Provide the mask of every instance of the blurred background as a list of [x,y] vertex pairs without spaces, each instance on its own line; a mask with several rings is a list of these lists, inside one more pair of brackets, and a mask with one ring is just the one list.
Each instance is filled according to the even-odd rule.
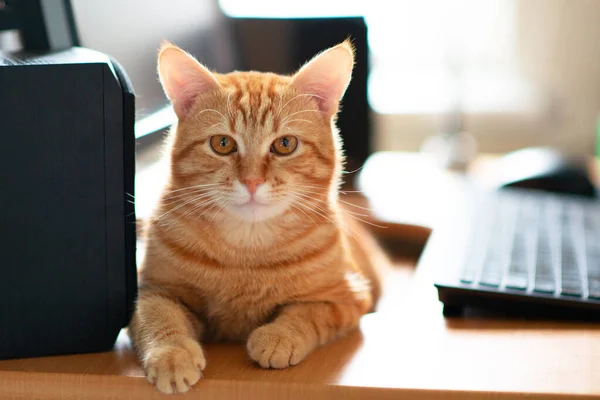
[[[480,153],[503,153],[531,146],[549,146],[568,153],[591,155],[595,153],[600,106],[600,1],[596,0],[327,0],[284,1],[280,0],[106,0],[100,1],[70,0],[79,44],[112,55],[126,68],[137,94],[137,116],[136,135],[141,144],[148,138],[162,136],[174,117],[157,79],[155,57],[160,42],[166,39],[188,50],[207,66],[220,72],[242,69],[266,70],[281,73],[291,73],[317,52],[351,35],[357,48],[358,61],[353,82],[346,96],[339,122],[349,158],[348,170],[359,169],[371,154],[382,151],[431,152],[440,156],[448,166],[452,157],[464,168]],[[0,50],[15,50],[19,48],[18,32],[8,30],[0,34]],[[65,1],[44,0],[40,2],[51,15]],[[11,4],[10,0],[0,1],[0,8]],[[139,152],[139,162],[145,162],[144,153]]]
[[[600,109],[600,0],[401,0],[391,1],[308,0],[300,1],[260,0],[179,0],[168,4],[160,0],[107,0],[100,2],[73,0],[73,6],[82,45],[103,51],[119,60],[129,73],[137,92],[140,116],[147,115],[167,104],[154,73],[156,49],[161,40],[167,39],[187,49],[212,68],[223,72],[248,66],[291,73],[303,60],[285,60],[302,39],[290,40],[295,18],[309,18],[363,16],[368,30],[368,104],[371,115],[371,150],[418,150],[426,138],[454,127],[450,116],[460,111],[463,129],[474,135],[480,151],[503,152],[540,144],[556,146],[568,151],[589,153],[594,150],[596,119]],[[242,20],[251,18],[270,19],[257,24]]]
[[[276,0],[180,0],[173,2],[158,0],[71,0],[81,45],[112,55],[125,66],[138,93],[138,117],[150,115],[168,104],[156,79],[155,64],[156,50],[161,40],[167,39],[187,49],[208,66],[222,72],[247,66],[268,67],[279,72],[291,72],[300,65],[293,48],[303,46],[303,37],[293,37],[297,18],[364,17],[368,44],[368,102],[371,129],[369,141],[373,150],[418,150],[426,138],[455,126],[448,116],[459,111],[463,128],[473,134],[481,151],[504,152],[542,143],[571,151],[588,153],[594,149],[596,120],[600,105],[600,0],[371,0],[286,1]],[[4,32],[0,41],[0,49],[11,50],[10,32]],[[321,32],[315,29],[312,36],[326,36]],[[251,23],[254,18],[264,19],[259,23]]]

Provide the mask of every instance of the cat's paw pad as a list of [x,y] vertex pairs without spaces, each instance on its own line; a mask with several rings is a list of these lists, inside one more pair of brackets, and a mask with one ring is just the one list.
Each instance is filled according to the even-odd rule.
[[206,365],[206,361],[202,350],[199,344],[190,339],[179,345],[171,345],[158,347],[150,351],[145,359],[145,363],[148,381],[155,385],[160,391],[167,394],[187,392],[193,385],[199,381],[202,376],[202,371]]
[[250,358],[255,361],[263,368],[275,368],[280,369],[295,365],[302,361],[313,348],[302,335],[284,326],[273,323],[259,327],[252,332],[247,343],[247,348]]

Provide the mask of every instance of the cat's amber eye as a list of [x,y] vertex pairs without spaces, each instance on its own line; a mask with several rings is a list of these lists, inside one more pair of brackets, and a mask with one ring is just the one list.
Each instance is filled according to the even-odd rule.
[[298,145],[298,139],[294,136],[283,136],[276,139],[273,143],[271,147],[271,152],[275,153],[279,155],[288,155],[294,152]]
[[218,135],[210,137],[210,146],[217,154],[222,155],[227,155],[237,151],[237,145],[235,141],[231,136],[225,135]]

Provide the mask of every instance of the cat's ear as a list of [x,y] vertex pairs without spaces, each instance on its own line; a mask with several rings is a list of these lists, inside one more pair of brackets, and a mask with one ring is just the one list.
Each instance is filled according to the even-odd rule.
[[199,94],[205,93],[213,90],[219,87],[219,83],[213,74],[193,57],[178,47],[165,41],[161,46],[158,56],[158,72],[161,84],[166,94],[173,104],[174,110],[178,117],[181,118],[185,116],[193,105],[196,98]]
[[301,94],[313,95],[318,104],[321,111],[330,117],[337,113],[340,101],[344,94],[350,82],[354,63],[354,49],[350,41],[347,40],[342,43],[319,54],[301,68],[293,77],[292,83]]

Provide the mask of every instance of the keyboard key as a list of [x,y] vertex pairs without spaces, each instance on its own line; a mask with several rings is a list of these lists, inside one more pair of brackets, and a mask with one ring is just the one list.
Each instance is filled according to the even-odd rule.
[[472,270],[465,270],[463,273],[462,277],[460,279],[461,282],[467,284],[471,284],[475,279],[475,272]]
[[600,279],[592,279],[588,281],[588,297],[600,300]]
[[500,275],[499,275],[495,277],[486,277],[481,279],[479,283],[480,285],[492,287],[499,287],[501,279]]
[[587,271],[588,279],[600,279],[600,256],[596,256],[594,255],[592,256],[588,255],[586,259]]
[[[460,282],[469,285],[475,282],[482,269],[482,266],[487,253],[488,243],[490,236],[490,226],[493,220],[494,216],[493,214],[481,212],[476,216],[471,234],[471,242],[477,243],[477,245],[470,248],[463,265],[462,272],[460,276]],[[490,206],[489,200],[485,202],[487,206]]]
[[[568,213],[566,209],[562,216],[561,249],[561,277],[562,281],[560,293],[567,296],[581,297],[583,295],[579,261],[576,254],[577,250],[576,245],[574,241],[577,236],[581,236],[579,232],[582,225],[577,223],[581,221],[577,217],[576,210]],[[580,240],[584,238],[580,237]]]
[[531,254],[533,250],[535,230],[536,226],[537,214],[527,203],[521,209],[516,224],[509,269],[507,278],[505,281],[505,287],[510,289],[521,290],[526,290],[529,283],[529,279],[528,275],[531,268],[532,259]]
[[541,293],[554,293],[556,289],[554,273],[553,260],[550,243],[550,238],[547,233],[547,226],[544,220],[540,220],[538,227],[536,262],[534,282],[534,291]]
[[[561,263],[561,267],[562,275],[565,276],[579,277],[579,271],[574,251],[572,244],[569,240],[563,240],[562,251]],[[568,235],[568,232],[563,233]]]
[[490,287],[499,287],[509,266],[510,260],[512,243],[514,239],[517,204],[513,202],[506,202],[500,201],[499,207],[494,215],[492,223],[489,228],[493,238],[489,242],[489,247],[486,254],[481,273],[479,284]]
[[590,207],[586,210],[586,214],[583,222],[585,239],[586,261],[588,285],[588,298],[596,300],[600,300],[600,219],[598,219],[598,207]]
[[526,275],[511,275],[507,278],[505,287],[512,289],[519,290],[526,290],[528,285],[528,280]]
[[500,284],[502,277],[501,273],[499,268],[496,269],[490,268],[490,270],[485,273],[480,277],[479,284],[486,286],[494,287],[498,287]]
[[536,279],[534,289],[533,287],[534,292],[543,293],[554,293],[555,291],[555,286],[554,279],[550,278],[546,278],[548,279]]
[[561,295],[580,297],[582,296],[582,292],[581,283],[579,279],[563,279],[560,291]]
[[591,275],[593,274],[600,275],[600,254],[596,254],[589,252],[587,252],[587,266],[588,274]]
[[580,297],[582,296],[582,292],[580,287],[571,287],[573,288],[567,287],[562,287],[561,290],[560,294],[564,296],[576,297]]
[[584,221],[584,227],[586,254],[586,260],[589,298],[600,299],[599,293],[600,271],[600,220],[593,214],[597,213],[597,208],[595,209],[590,208],[587,210],[590,215],[586,215]]

